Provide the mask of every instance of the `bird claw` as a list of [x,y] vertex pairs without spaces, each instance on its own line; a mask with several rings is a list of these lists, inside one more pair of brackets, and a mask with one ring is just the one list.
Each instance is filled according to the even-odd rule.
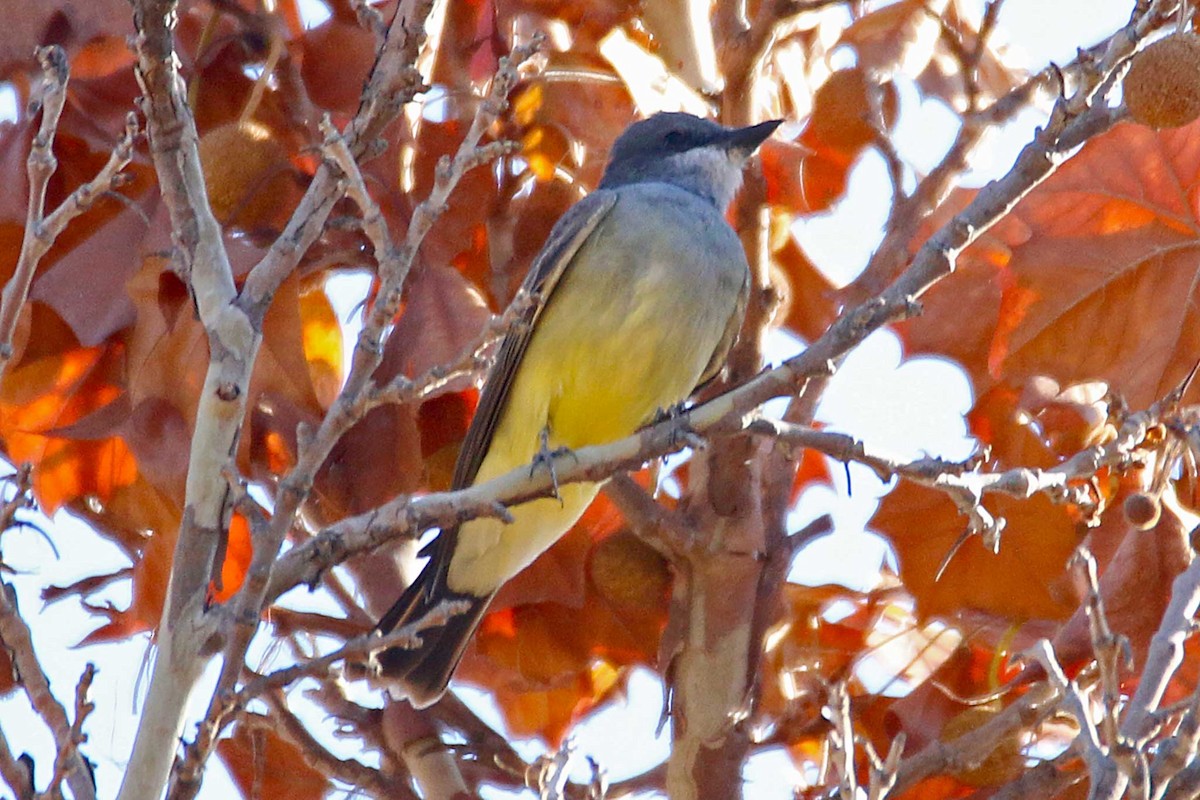
[[685,402],[680,402],[656,412],[651,424],[653,425],[670,421],[672,424],[668,433],[668,443],[672,449],[679,449],[686,446],[696,450],[704,448],[705,440],[691,428],[685,415],[687,410]]
[[568,455],[578,461],[574,451],[568,447],[562,446],[555,448],[550,447],[548,430],[543,430],[540,438],[541,442],[539,449],[533,458],[530,470],[530,478],[534,475],[539,467],[546,469],[549,474],[553,490],[553,496],[562,503],[557,473],[553,462],[558,458]]

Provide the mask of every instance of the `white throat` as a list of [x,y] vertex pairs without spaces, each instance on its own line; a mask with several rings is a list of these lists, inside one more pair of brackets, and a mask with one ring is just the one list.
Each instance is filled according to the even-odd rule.
[[700,147],[670,156],[672,172],[677,175],[687,176],[684,181],[690,189],[709,194],[723,213],[741,185],[744,159],[733,151],[711,147]]

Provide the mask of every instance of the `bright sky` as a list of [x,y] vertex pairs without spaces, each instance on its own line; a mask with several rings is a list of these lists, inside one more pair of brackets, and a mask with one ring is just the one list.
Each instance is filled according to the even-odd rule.
[[[72,600],[42,607],[40,589],[128,566],[121,553],[63,513],[42,526],[51,534],[61,559],[38,533],[27,529],[4,534],[4,561],[19,571],[10,580],[17,589],[20,605],[34,620],[36,642],[57,694],[69,707],[74,685],[87,660],[95,662],[100,671],[92,690],[97,709],[89,721],[86,755],[96,762],[101,798],[114,796],[136,727],[135,700],[145,688],[137,685],[141,644],[68,648],[96,624]],[[872,337],[847,360],[825,397],[818,416],[832,428],[850,432],[891,455],[915,457],[927,452],[948,457],[964,457],[970,449],[961,416],[971,403],[968,385],[953,366],[929,357],[902,362],[896,338],[883,332]],[[797,528],[820,513],[834,513],[836,532],[803,552],[792,579],[813,583],[836,581],[859,587],[870,585],[880,560],[891,557],[881,539],[863,532],[884,486],[866,469],[851,468],[854,496],[849,498],[840,470],[834,470],[836,488],[809,491],[795,517]],[[1051,60],[1066,62],[1080,45],[1090,45],[1125,22],[1133,0],[1007,0],[998,28],[1017,64],[1036,70]],[[881,158],[868,153],[854,169],[847,197],[832,211],[799,224],[800,241],[815,261],[838,281],[850,280],[879,241],[889,190]],[[652,674],[640,671],[630,682],[628,700],[603,711],[578,729],[573,742],[581,761],[591,755],[617,780],[658,764],[666,755],[670,731],[654,738],[662,687]],[[896,140],[899,151],[918,171],[934,165],[954,135],[953,118],[937,101],[921,103],[912,87],[904,87]],[[12,745],[35,755],[39,786],[49,778],[54,753],[50,736],[28,709],[23,694],[0,700],[0,718]],[[969,179],[975,186],[1004,172],[1042,117],[1028,113],[991,136]],[[790,800],[797,776],[787,756],[778,751],[755,757],[746,768],[750,800]],[[212,760],[201,798],[236,797],[218,761]],[[363,286],[350,281],[335,300],[342,319],[351,320]],[[463,696],[497,727],[500,722],[483,694],[464,689]],[[121,608],[129,603],[128,585],[114,585],[100,596]],[[0,120],[15,113],[15,96],[0,85]],[[781,337],[774,348],[777,359],[793,353],[796,345]],[[519,745],[527,757],[541,752],[536,742]],[[345,755],[357,755],[352,742],[337,744]],[[983,0],[972,0],[965,4],[981,10]]]

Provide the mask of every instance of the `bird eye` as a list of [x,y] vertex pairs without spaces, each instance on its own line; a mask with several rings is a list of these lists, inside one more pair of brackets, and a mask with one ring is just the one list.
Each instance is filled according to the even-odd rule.
[[681,148],[684,144],[686,140],[686,136],[682,131],[674,130],[668,132],[664,137],[664,143],[673,148]]

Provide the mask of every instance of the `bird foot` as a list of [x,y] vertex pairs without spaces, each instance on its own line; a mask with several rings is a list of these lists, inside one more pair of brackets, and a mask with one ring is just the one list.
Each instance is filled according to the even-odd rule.
[[533,458],[530,470],[530,478],[534,475],[539,468],[545,468],[549,474],[553,490],[553,496],[562,503],[557,473],[554,463],[556,459],[568,455],[578,461],[573,450],[565,446],[551,448],[549,444],[549,430],[543,430],[540,439],[540,446]]
[[655,425],[669,421],[674,424],[670,426],[668,442],[673,450],[685,446],[700,450],[704,444],[704,439],[692,429],[685,414],[687,410],[686,402],[680,402],[666,408],[657,410],[651,424]]

